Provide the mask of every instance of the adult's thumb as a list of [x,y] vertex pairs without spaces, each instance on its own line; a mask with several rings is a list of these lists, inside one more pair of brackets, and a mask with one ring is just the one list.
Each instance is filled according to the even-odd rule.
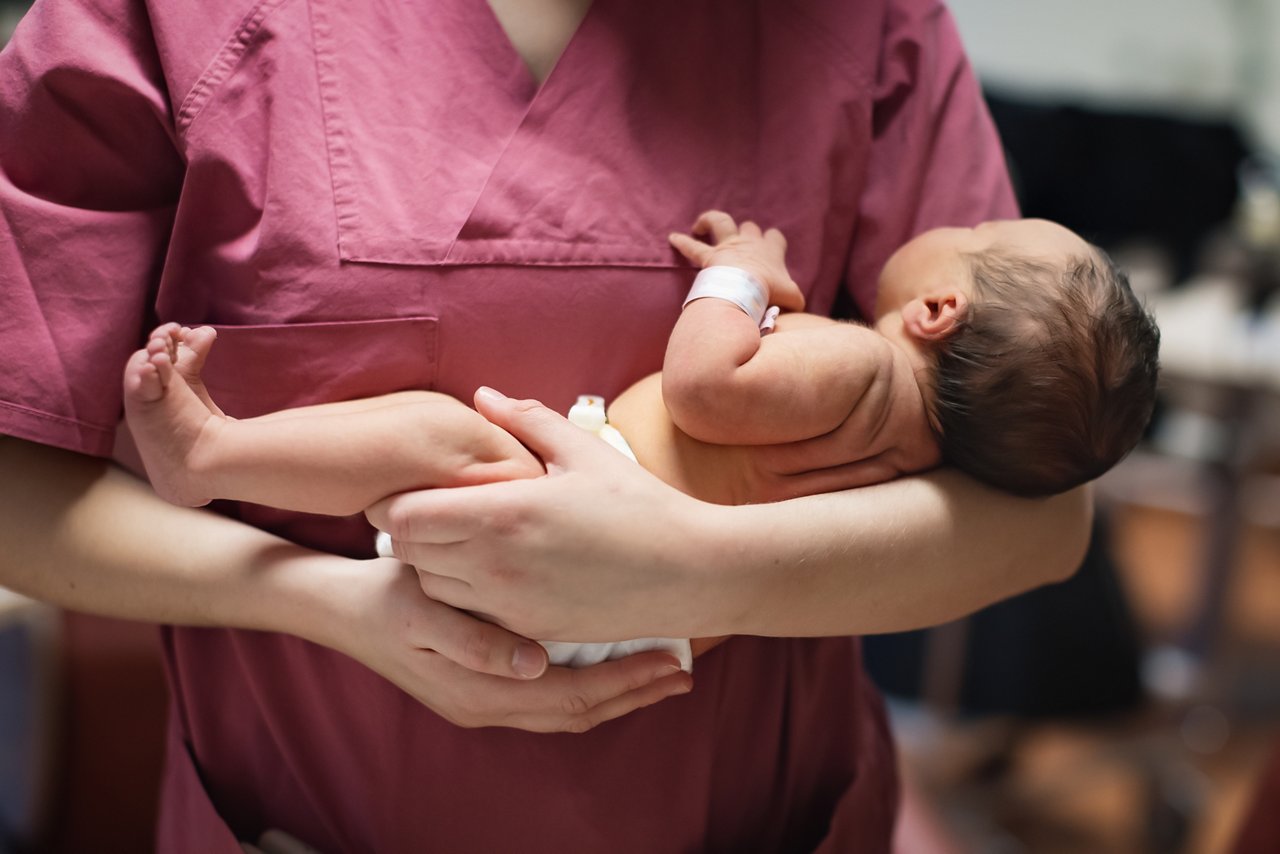
[[509,398],[494,389],[481,386],[475,393],[474,400],[477,411],[492,423],[508,432],[549,465],[555,463],[564,465],[569,457],[576,453],[593,448],[600,443],[592,441],[590,434],[570,423],[567,419],[535,400]]

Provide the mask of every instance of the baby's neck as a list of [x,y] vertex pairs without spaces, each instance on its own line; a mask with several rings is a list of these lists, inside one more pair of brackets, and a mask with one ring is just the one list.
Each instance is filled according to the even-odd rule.
[[909,366],[911,375],[919,389],[919,393],[928,404],[932,401],[935,360],[934,353],[916,339],[907,333],[900,310],[895,309],[881,315],[876,321],[873,328],[892,345],[894,349]]
[[933,361],[930,354],[924,351],[911,340],[907,346],[901,346],[897,340],[889,338],[894,356],[893,378],[890,390],[893,409],[902,420],[904,432],[902,443],[904,447],[926,446],[937,447],[937,435],[931,414],[935,390]]

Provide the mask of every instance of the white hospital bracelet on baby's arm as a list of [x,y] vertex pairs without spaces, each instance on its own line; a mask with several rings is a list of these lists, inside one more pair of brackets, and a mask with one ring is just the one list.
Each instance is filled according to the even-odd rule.
[[699,272],[681,308],[696,300],[704,298],[713,298],[725,300],[739,307],[762,329],[772,328],[773,320],[777,315],[777,309],[768,307],[768,288],[747,270],[728,266],[711,266]]

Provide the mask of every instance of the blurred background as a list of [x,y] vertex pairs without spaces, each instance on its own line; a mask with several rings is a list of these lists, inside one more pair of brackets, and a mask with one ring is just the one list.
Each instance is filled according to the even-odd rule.
[[[952,0],[952,7],[1001,132],[1025,215],[1056,219],[1107,249],[1127,270],[1162,327],[1162,401],[1150,433],[1138,451],[1099,483],[1095,541],[1083,568],[1074,578],[931,631],[867,640],[869,666],[889,697],[907,786],[897,848],[901,852],[1280,852],[1280,55],[1280,0],[1077,0],[1071,3]],[[165,691],[152,627],[57,612],[0,591],[0,853],[149,851],[160,760]],[[0,44],[26,8],[24,2],[0,0]]]
[[[1098,484],[1099,519],[1090,556],[1074,578],[933,631],[868,640],[872,670],[890,697],[911,797],[899,847],[904,851],[1059,852],[1280,852],[1280,450],[1280,3],[1270,0],[1077,0],[1071,3],[952,0],[951,5],[1000,130],[1024,213],[1060,221],[1111,252],[1144,295],[1163,331],[1161,407],[1144,445]],[[1248,835],[1240,836],[1251,809],[1259,809]]]

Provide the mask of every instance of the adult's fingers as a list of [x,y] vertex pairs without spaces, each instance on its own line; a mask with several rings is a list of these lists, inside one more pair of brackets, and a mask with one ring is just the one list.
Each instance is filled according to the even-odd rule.
[[737,225],[730,215],[722,211],[712,210],[705,212],[699,216],[692,229],[693,234],[709,234],[716,244],[735,236],[738,232]]
[[[446,544],[470,540],[480,529],[515,526],[519,520],[502,516],[503,510],[536,483],[537,479],[508,481],[453,488],[411,491],[388,497],[367,508],[364,515],[375,528],[390,535],[399,549],[406,543]],[[598,439],[536,401],[511,399],[492,389],[480,388],[475,395],[476,409],[489,421],[504,429],[541,458],[548,467],[566,468],[576,456],[590,464],[594,454],[609,458],[617,453]],[[397,549],[396,556],[406,561],[408,556]]]
[[278,829],[271,828],[264,832],[257,843],[262,854],[322,854],[318,850],[304,843],[292,836]]
[[[434,490],[422,490],[397,494],[382,500],[366,509],[365,515],[370,524],[390,537],[391,555],[410,563],[403,549],[405,544],[416,542],[443,544],[466,541],[479,530],[486,518],[477,514],[479,503],[476,491],[506,485],[499,483],[449,489],[447,497]],[[380,542],[387,544],[385,536]]]
[[535,642],[445,604],[431,596],[416,643],[469,670],[507,678],[536,679],[547,670],[548,661],[545,649]]
[[693,686],[690,675],[682,671],[674,658],[664,653],[643,653],[581,669],[552,667],[541,680],[518,687],[530,689],[537,694],[530,706],[530,724],[551,731],[584,732],[602,723],[673,695],[687,692]]
[[[536,400],[521,400],[509,398],[490,388],[482,387],[476,391],[474,400],[477,411],[493,424],[504,429],[541,458],[548,468],[558,465],[564,467],[576,456],[596,454],[612,455],[617,454],[596,437],[572,424],[564,417],[546,407]],[[511,484],[521,483],[513,480]]]
[[[474,612],[479,604],[473,588],[468,582],[442,573],[418,569],[421,590],[430,598],[449,605],[453,608]],[[415,566],[411,558],[422,560],[424,566],[432,566],[430,557],[423,557],[424,553],[433,552],[439,554],[439,547],[409,545],[403,548],[406,553],[405,562]]]
[[601,702],[588,711],[570,718],[563,727],[565,731],[579,733],[585,732],[607,721],[615,719],[668,698],[687,693],[692,689],[692,680],[688,673],[681,672],[657,680],[620,696]]

